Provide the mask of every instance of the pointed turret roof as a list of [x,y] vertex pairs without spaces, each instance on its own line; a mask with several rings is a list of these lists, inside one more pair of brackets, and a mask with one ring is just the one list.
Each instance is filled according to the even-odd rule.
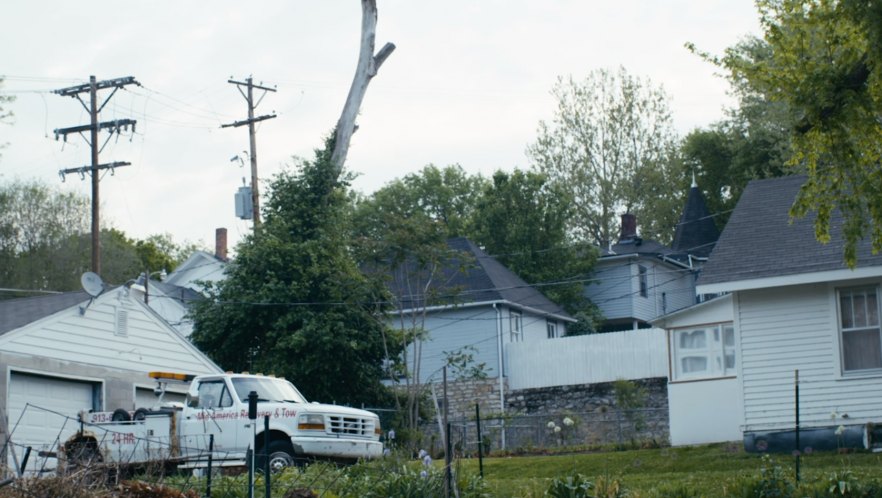
[[679,253],[685,253],[700,257],[705,257],[709,256],[720,234],[708,209],[704,198],[693,177],[693,182],[687,198],[687,202],[676,229],[671,249]]

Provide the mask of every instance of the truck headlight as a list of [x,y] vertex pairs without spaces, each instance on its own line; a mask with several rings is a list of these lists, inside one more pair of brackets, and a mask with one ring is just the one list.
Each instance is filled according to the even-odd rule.
[[298,421],[298,430],[316,430],[325,431],[325,426],[324,417],[319,414],[300,414]]

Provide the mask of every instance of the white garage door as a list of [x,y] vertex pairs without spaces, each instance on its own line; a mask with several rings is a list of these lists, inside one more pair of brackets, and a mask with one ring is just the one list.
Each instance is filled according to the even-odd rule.
[[[33,450],[28,463],[28,470],[54,469],[57,462],[53,459],[40,458],[36,453],[40,450],[57,451],[59,442],[63,442],[78,429],[76,418],[79,411],[97,408],[96,403],[99,384],[51,377],[12,372],[7,403],[8,424],[19,460],[24,453],[23,446],[32,446]],[[9,462],[15,464],[10,455]]]

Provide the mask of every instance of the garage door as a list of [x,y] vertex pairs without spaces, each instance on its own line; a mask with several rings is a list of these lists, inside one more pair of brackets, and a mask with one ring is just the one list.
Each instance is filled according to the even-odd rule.
[[[63,442],[77,430],[76,417],[79,411],[97,408],[96,403],[100,384],[53,377],[12,372],[7,403],[8,425],[20,461],[24,451],[22,446],[32,446],[33,451],[28,463],[28,470],[40,470],[55,469],[56,460],[37,457],[36,452],[40,450],[57,450],[59,441]],[[10,454],[8,462],[14,463]]]

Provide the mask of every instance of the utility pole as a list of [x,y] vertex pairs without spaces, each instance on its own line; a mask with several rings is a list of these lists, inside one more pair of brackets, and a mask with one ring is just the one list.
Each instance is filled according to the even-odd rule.
[[[66,143],[68,133],[79,133],[89,143],[91,150],[91,165],[61,170],[59,174],[63,182],[66,174],[77,173],[84,179],[87,173],[91,175],[92,189],[91,249],[91,271],[100,275],[101,267],[100,246],[99,191],[100,171],[110,169],[112,175],[117,167],[128,166],[129,162],[115,162],[104,164],[99,164],[99,154],[114,133],[119,133],[131,127],[134,133],[136,121],[129,119],[102,122],[98,121],[99,113],[119,89],[131,84],[140,85],[132,76],[100,81],[96,81],[96,77],[91,75],[89,83],[57,90],[53,92],[62,96],[68,96],[76,98],[90,114],[90,124],[53,130],[57,141],[62,134]],[[110,88],[114,89],[99,107],[97,100],[97,91]],[[98,145],[98,132],[102,129],[108,129],[110,134],[101,146]],[[90,97],[88,106],[82,99],[79,94],[88,92]],[[86,131],[90,131],[89,138],[82,134]]]
[[[274,113],[270,115],[266,115],[255,117],[254,111],[267,92],[276,92],[276,89],[253,84],[252,78],[248,77],[245,82],[236,81],[231,79],[227,83],[235,84],[240,93],[245,99],[248,105],[248,118],[244,120],[222,125],[221,128],[242,126],[247,124],[249,128],[251,173],[251,188],[253,212],[253,220],[255,232],[257,231],[260,225],[259,195],[258,184],[256,143],[256,135],[254,123],[265,120],[277,117]],[[264,91],[256,103],[254,101],[253,90],[256,88]],[[241,90],[243,86],[247,88],[247,92]]]

